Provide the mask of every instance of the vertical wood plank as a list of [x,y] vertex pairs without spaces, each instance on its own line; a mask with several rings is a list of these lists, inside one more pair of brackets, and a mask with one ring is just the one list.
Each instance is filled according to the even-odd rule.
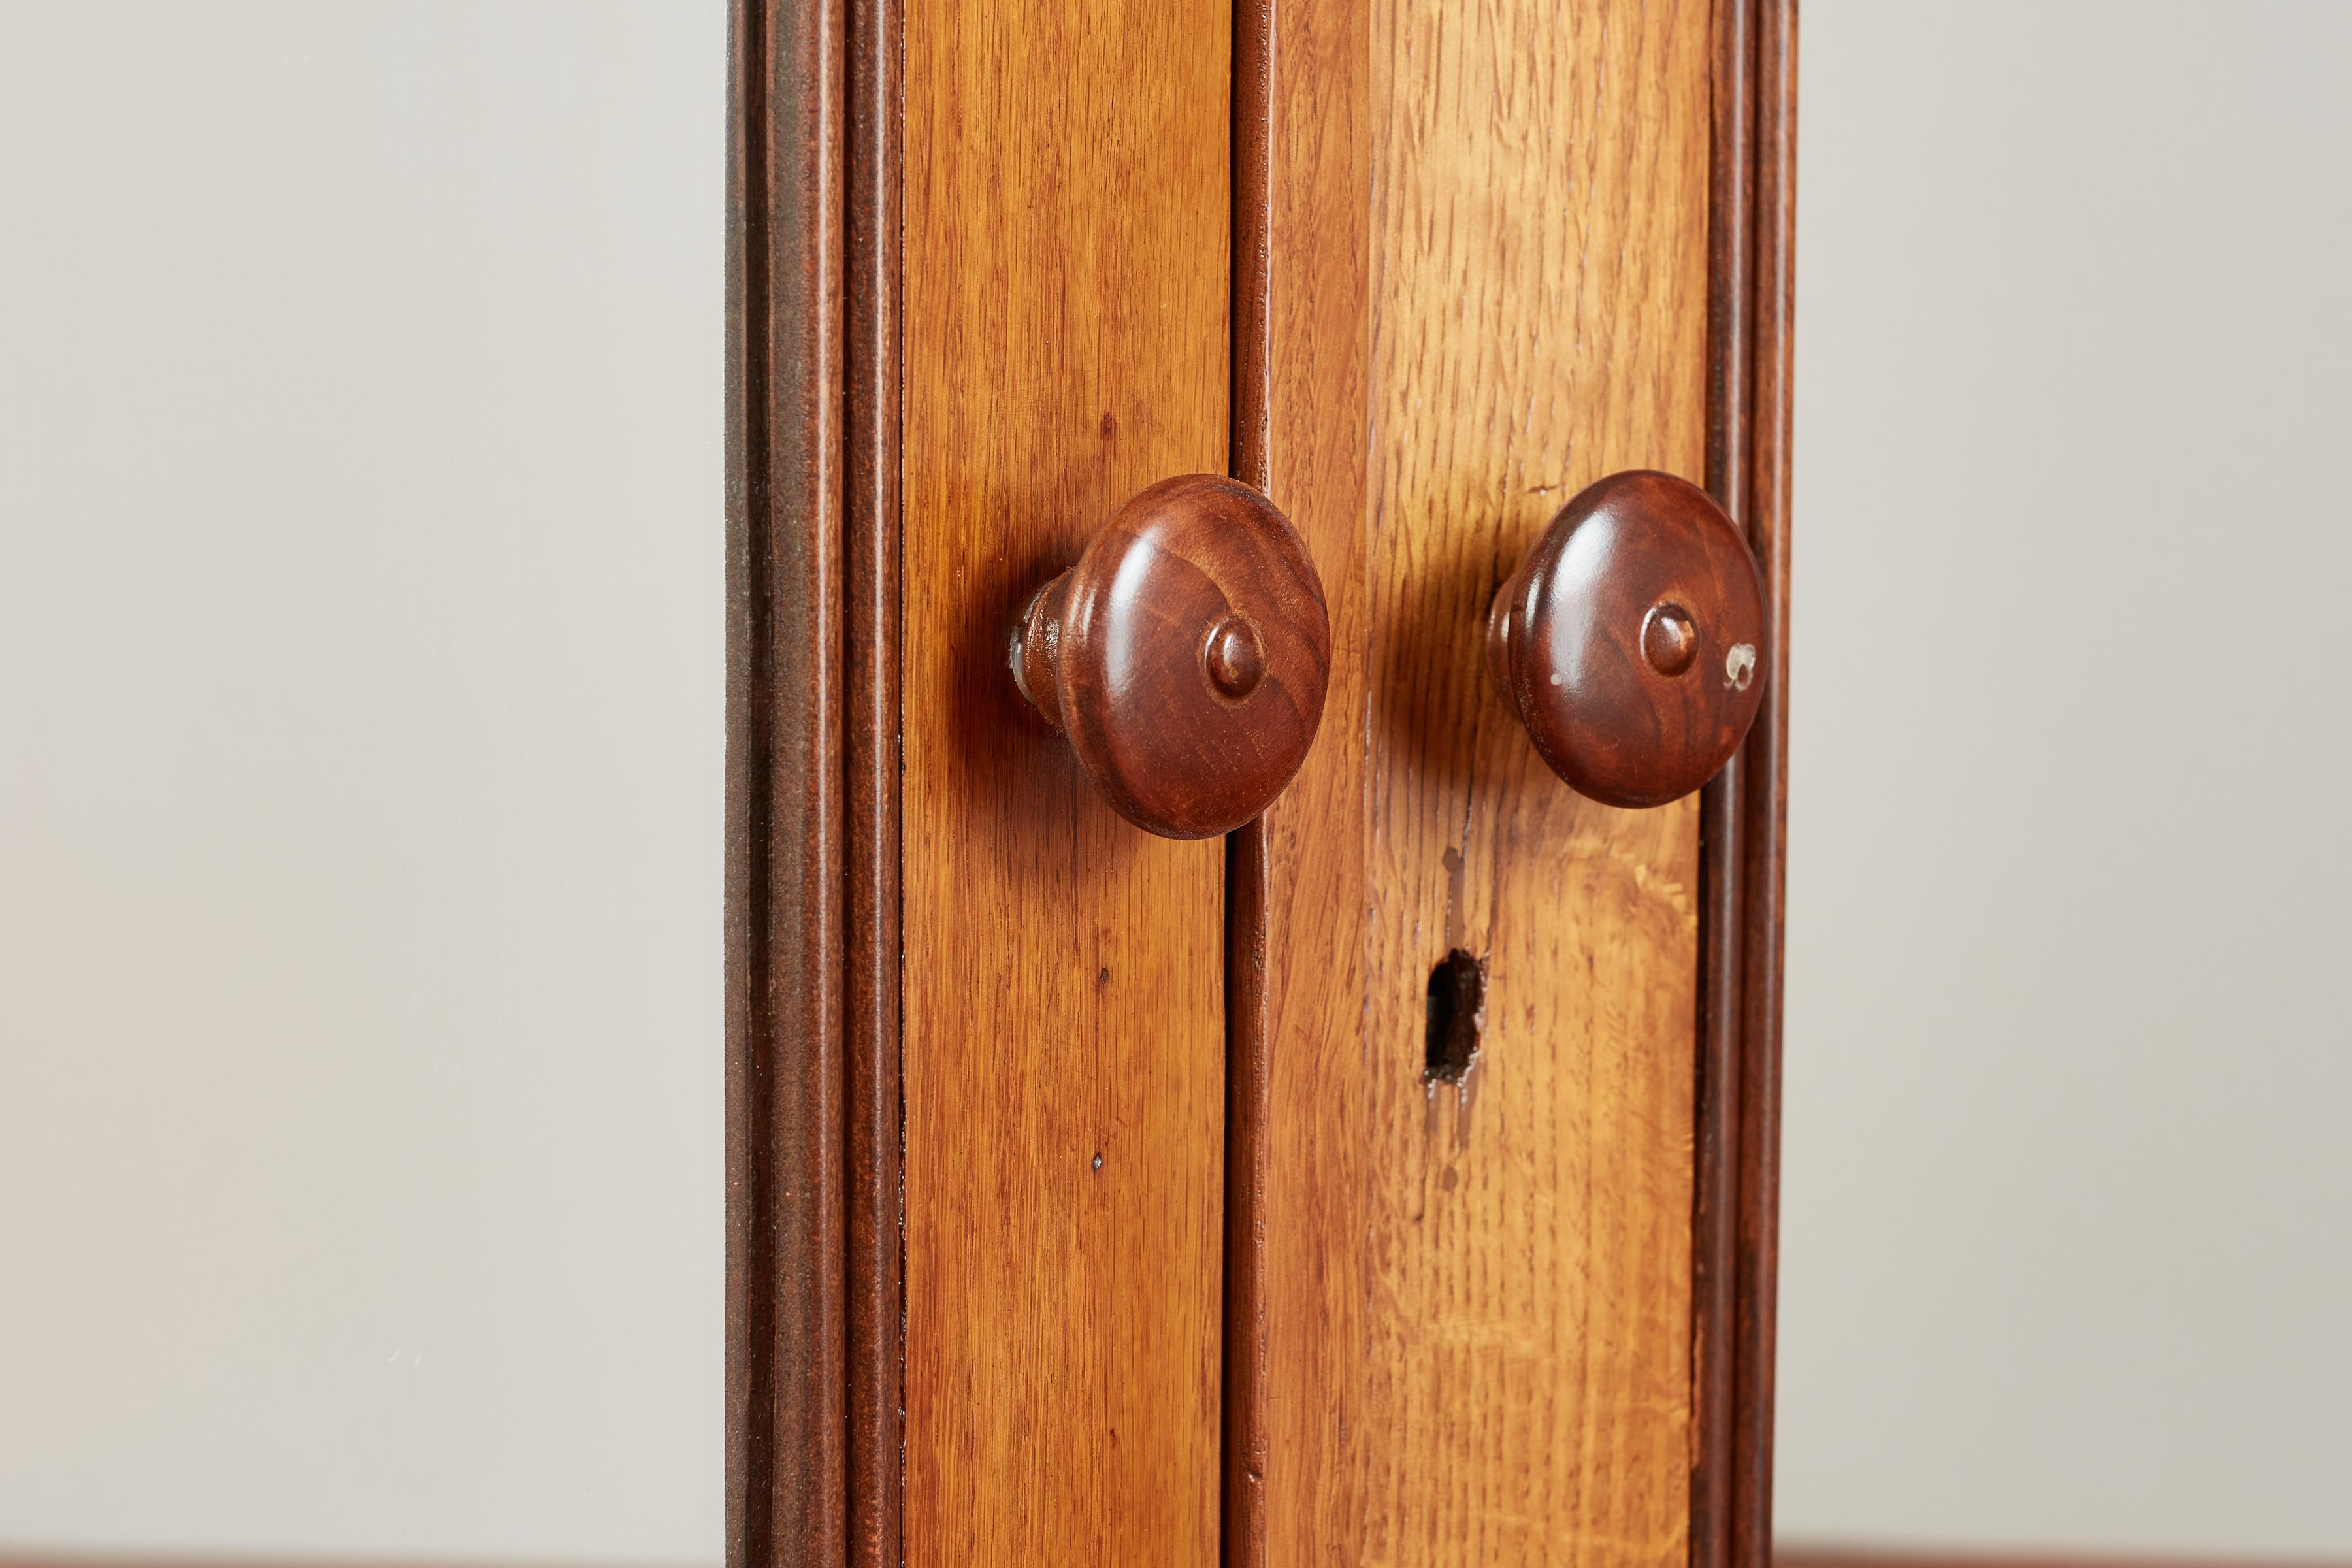
[[727,392],[728,740],[725,867],[727,1273],[727,1557],[732,1568],[838,1564],[845,1550],[845,984],[844,623],[842,0],[736,0],[730,11]]
[[[1700,793],[1701,915],[1694,1221],[1694,1422],[1691,1568],[1729,1568],[1736,1396],[1736,1247],[1739,1189],[1739,1079],[1741,1068],[1746,884],[1742,828],[1746,768],[1738,753]],[[1706,488],[1729,517],[1745,518],[1748,425],[1753,50],[1749,23],[1755,0],[1715,0],[1710,171]]]
[[1750,331],[1752,338],[1748,528],[1762,568],[1772,622],[1764,701],[1745,749],[1743,847],[1746,881],[1738,1283],[1732,1560],[1737,1568],[1759,1568],[1771,1561],[1771,1484],[1775,1380],[1789,673],[1797,26],[1796,0],[1758,0],[1755,16],[1755,225]]
[[[1479,657],[1484,612],[1496,586],[1567,495],[1610,470],[1648,465],[1698,477],[1706,466],[1711,7],[1703,2],[1502,0],[1481,7],[1376,0],[1351,40],[1343,7],[1282,0],[1274,5],[1268,482],[1318,551],[1339,649],[1324,743],[1263,826],[1264,876],[1236,878],[1265,900],[1262,964],[1265,1099],[1257,1221],[1262,1402],[1258,1533],[1227,1541],[1227,1563],[1681,1563],[1689,1547],[1698,868],[1696,802],[1633,814],[1583,802],[1548,773],[1485,679]],[[1486,1010],[1479,1059],[1459,1088],[1423,1078],[1431,971],[1458,948],[1486,966]],[[1349,321],[1366,340],[1369,385],[1300,349],[1346,342]],[[1341,139],[1354,133],[1370,154],[1351,167]]]
[[1331,619],[1331,677],[1318,742],[1274,808],[1234,838],[1234,1169],[1252,1183],[1233,1213],[1227,1267],[1247,1272],[1228,1315],[1224,1568],[1354,1559],[1360,1530],[1351,1453],[1364,1342],[1364,940],[1369,889],[1364,846],[1364,440],[1372,321],[1369,311],[1371,39],[1367,7],[1354,0],[1276,0],[1244,13],[1254,37],[1241,54],[1257,77],[1252,191],[1262,248],[1234,268],[1256,286],[1256,342],[1244,358],[1257,387],[1234,404],[1234,472],[1274,496],[1315,555]]
[[1230,5],[1196,0],[1049,0],[1021,6],[910,0],[905,12],[903,880],[907,1352],[904,1533],[909,1564],[1206,1563],[1216,1545],[1223,1069],[1223,846],[1155,840],[1114,817],[1014,692],[1004,665],[1005,634],[1025,594],[1064,566],[1128,494],[1170,473],[1222,470],[1226,458]]
[[[1493,591],[1564,499],[1607,471],[1649,466],[1697,477],[1705,465],[1710,8],[1704,1],[1514,0],[1476,7],[1375,0],[1372,39],[1374,325],[1370,520],[1370,903],[1365,1048],[1370,1138],[1366,1377],[1360,1424],[1365,1563],[1679,1564],[1688,1549],[1697,878],[1696,801],[1627,813],[1582,800],[1549,775],[1482,676],[1477,632]],[[1433,967],[1457,948],[1486,965],[1486,1015],[1479,1059],[1460,1087],[1423,1079],[1427,986]]]
[[903,1345],[901,1163],[903,1135],[899,1047],[899,456],[901,387],[899,297],[900,195],[900,0],[848,0],[845,103],[845,597],[846,1037],[845,1446],[848,1568],[898,1568]]
[[1236,442],[1237,474],[1266,489],[1305,538],[1323,580],[1335,653],[1320,738],[1286,793],[1237,841],[1235,896],[1254,895],[1250,941],[1235,942],[1236,1049],[1255,1069],[1245,1089],[1258,1110],[1252,1124],[1233,1128],[1258,1184],[1248,1226],[1237,1227],[1230,1267],[1254,1268],[1253,1289],[1228,1321],[1229,1349],[1250,1356],[1247,1410],[1227,1412],[1242,1440],[1228,1459],[1226,1567],[1357,1562],[1362,1525],[1356,1457],[1366,1439],[1360,1415],[1365,1350],[1364,1237],[1367,1172],[1365,965],[1371,877],[1367,855],[1364,738],[1367,720],[1366,437],[1370,366],[1370,10],[1358,0],[1271,0],[1254,19],[1263,35],[1263,428]]

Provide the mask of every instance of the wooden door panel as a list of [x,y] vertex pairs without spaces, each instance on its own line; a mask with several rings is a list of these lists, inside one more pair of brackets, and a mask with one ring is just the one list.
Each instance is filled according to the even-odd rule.
[[[1265,1318],[1265,1563],[1668,1563],[1686,1554],[1691,1461],[1691,1238],[1697,934],[1696,801],[1631,813],[1581,800],[1549,773],[1485,678],[1479,636],[1488,599],[1556,508],[1585,482],[1628,466],[1701,474],[1706,434],[1710,6],[1517,0],[1478,8],[1381,0],[1369,12],[1369,452],[1359,540],[1313,534],[1349,573],[1333,595],[1342,669],[1359,660],[1360,687],[1336,680],[1329,721],[1349,723],[1267,818],[1266,1148],[1259,1207]],[[1458,950],[1486,967],[1486,1018],[1477,1061],[1459,1086],[1423,1076],[1431,972]],[[1345,378],[1328,373],[1314,395],[1275,404],[1273,494],[1297,515],[1328,503],[1305,462],[1322,399],[1346,399]],[[1278,216],[1270,316],[1276,338],[1331,282],[1283,244]],[[1274,123],[1328,110],[1343,76],[1313,87],[1276,77]]]
[[[1697,915],[1696,802],[1633,813],[1586,802],[1552,777],[1486,679],[1478,633],[1491,595],[1560,502],[1589,481],[1624,467],[1700,473],[1705,429],[1709,5],[1523,1],[1480,8],[1393,1],[1374,6],[1374,351],[1369,668],[1372,670],[1367,1066],[1370,1126],[1366,1432],[1364,1500],[1367,1563],[1677,1563],[1685,1553],[1689,1464],[1690,1226]],[[1486,965],[1486,1019],[1477,1058],[1459,1085],[1427,1082],[1423,1071],[1431,972],[1452,950]]]
[[1128,495],[1169,474],[1223,469],[1227,439],[1230,7],[1202,0],[1055,0],[1015,7],[919,0],[905,11],[904,656],[905,1543],[909,1564],[1205,1563],[1216,1543],[1223,1008],[1222,846],[1154,839],[1115,816],[1016,692],[1005,664],[1006,633],[1026,593],[1062,569]]
[[1235,121],[1244,154],[1237,162],[1235,475],[1264,488],[1300,530],[1322,576],[1335,650],[1320,737],[1284,796],[1234,840],[1226,1355],[1224,1563],[1355,1563],[1361,1526],[1356,1500],[1364,1299],[1360,1246],[1364,1220],[1364,985],[1369,875],[1363,740],[1367,715],[1366,438],[1370,365],[1370,15],[1363,0],[1286,0],[1241,10]]
[[[1367,1006],[1371,1149],[1366,1430],[1399,1437],[1367,1447],[1367,1563],[1669,1563],[1685,1557],[1689,1489],[1691,1182],[1697,930],[1696,801],[1635,813],[1586,802],[1551,775],[1486,681],[1478,631],[1495,589],[1562,500],[1595,478],[1629,467],[1700,474],[1704,462],[1710,6],[1527,1],[1472,9],[1396,0],[1375,7],[1375,217],[1370,667],[1376,682],[1368,790],[1373,868]],[[1487,967],[1479,1057],[1458,1086],[1424,1080],[1423,1047],[1432,968],[1457,949]]]

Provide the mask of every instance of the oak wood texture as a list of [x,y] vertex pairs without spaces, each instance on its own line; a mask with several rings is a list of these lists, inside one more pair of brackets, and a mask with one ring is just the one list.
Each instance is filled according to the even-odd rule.
[[[1316,550],[1334,613],[1333,727],[1363,723],[1364,765],[1323,773],[1320,749],[1265,820],[1264,1063],[1260,1405],[1265,1563],[1676,1563],[1686,1553],[1691,1454],[1691,1167],[1696,911],[1695,803],[1623,814],[1560,790],[1483,672],[1483,612],[1563,498],[1615,468],[1697,471],[1703,460],[1710,17],[1706,6],[1510,0],[1480,8],[1378,0],[1368,16],[1366,268],[1369,457],[1362,513],[1318,518],[1285,478],[1285,432],[1346,467],[1349,377],[1330,360],[1269,406],[1270,489]],[[1288,376],[1285,321],[1328,310],[1319,341],[1344,342],[1354,301],[1324,243],[1282,224],[1286,199],[1307,207],[1307,166],[1339,187],[1350,76],[1285,79],[1284,5],[1275,5],[1271,374]],[[1486,964],[1486,1021],[1478,1056],[1459,1085],[1423,1081],[1428,977],[1457,948]]]
[[727,1553],[734,1568],[841,1563],[846,1544],[845,1081],[845,861],[844,623],[843,6],[782,0],[737,0],[730,11],[727,390],[728,739],[725,869],[727,1274]]
[[1370,353],[1370,8],[1358,0],[1257,0],[1235,8],[1234,473],[1265,490],[1299,530],[1323,579],[1335,653],[1321,740],[1281,798],[1231,843],[1229,1201],[1225,1342],[1223,1562],[1228,1567],[1360,1562],[1369,1165],[1364,1015],[1370,885],[1363,743],[1368,712],[1367,447]]
[[1092,530],[1131,493],[1165,475],[1222,468],[1226,454],[1230,6],[1203,0],[1048,1],[1021,7],[914,0],[904,20],[903,858],[906,1306],[904,1549],[909,1565],[1200,1563],[1216,1549],[1223,1058],[1223,849],[1139,835],[1098,798],[1062,742],[1031,719],[1004,669],[1007,630],[1026,593],[1076,560]]
[[1084,772],[1118,813],[1144,830],[1180,840],[1223,835],[1256,816],[1287,784],[1315,738],[1322,713],[1331,650],[1322,587],[1302,542],[1288,521],[1257,489],[1220,475],[1186,475],[1161,480],[1128,500],[1087,545],[1076,564],[1038,589],[1020,620],[1010,661],[1017,687],[1045,721],[1066,734]]
[[1538,752],[1564,781],[1590,798],[1633,809],[1663,805],[1697,790],[1727,763],[1746,735],[1761,695],[1759,664],[1765,616],[1761,581],[1742,532],[1703,489],[1671,475],[1635,469],[1598,479],[1568,500],[1496,595],[1486,616],[1487,666]]
[[[1481,620],[1494,592],[1565,496],[1621,468],[1697,471],[1703,460],[1710,15],[1706,5],[1518,0],[1479,9],[1386,0],[1374,6],[1374,357],[1370,664],[1376,683],[1369,792],[1374,880],[1367,1016],[1373,1135],[1363,1507],[1367,1563],[1678,1563],[1687,1553],[1696,837],[1691,805],[1627,814],[1559,791],[1484,675]],[[1423,1083],[1422,1041],[1429,973],[1455,948],[1487,965],[1486,1025],[1475,1061],[1458,1086]]]

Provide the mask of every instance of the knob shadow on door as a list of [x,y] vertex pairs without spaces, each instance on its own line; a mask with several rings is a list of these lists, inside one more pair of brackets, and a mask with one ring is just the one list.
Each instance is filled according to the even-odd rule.
[[1301,540],[1286,518],[1256,489],[1220,476],[1192,475],[1161,480],[1129,499],[1091,541],[1075,566],[1039,587],[1023,608],[1009,647],[1012,671],[1022,693],[1067,739],[1081,767],[1115,811],[1146,831],[1178,839],[1225,834],[1260,815],[1296,774],[1319,726],[1329,670],[1329,627],[1320,582]]
[[1762,583],[1754,557],[1739,530],[1704,490],[1671,475],[1637,469],[1603,478],[1577,494],[1560,510],[1492,601],[1487,626],[1486,664],[1538,752],[1559,776],[1584,795],[1621,807],[1660,805],[1696,790],[1725,765],[1744,738],[1760,705],[1766,633]]

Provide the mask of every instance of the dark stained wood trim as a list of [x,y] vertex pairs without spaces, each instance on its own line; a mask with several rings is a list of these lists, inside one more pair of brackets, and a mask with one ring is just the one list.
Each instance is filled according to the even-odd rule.
[[[1270,1016],[1266,970],[1272,870],[1262,817],[1227,836],[1226,1077],[1220,1552],[1223,1568],[1255,1568],[1265,1560],[1267,1519],[1264,1479],[1267,1458],[1266,1316],[1263,1278]],[[1271,324],[1275,0],[1236,0],[1233,30],[1232,155],[1230,473],[1264,492],[1271,490]]]
[[1274,34],[1276,0],[1236,0],[1233,27],[1232,162],[1231,403],[1231,475],[1263,490],[1269,481],[1272,404],[1271,334],[1273,218]]
[[1793,227],[1794,0],[1717,0],[1710,241],[1707,488],[1747,529],[1765,574],[1771,658],[1761,712],[1743,751],[1701,795],[1701,955],[1694,1230],[1694,1457],[1690,1552],[1694,1568],[1763,1568],[1769,1560],[1787,714],[1789,366]]
[[728,775],[726,816],[727,1554],[730,1568],[885,1567],[898,1563],[902,1309],[898,1040],[898,0],[735,0],[730,8],[727,365]]
[[842,14],[839,0],[736,0],[731,9],[728,378],[728,752],[726,884],[728,1275],[726,1553],[732,1568],[840,1563],[845,1536],[843,1111],[844,1108],[842,406]]
[[846,96],[846,525],[847,1131],[845,1401],[848,1550],[851,1568],[897,1568],[900,1561],[903,1348],[903,1097],[900,1072],[899,449],[901,392],[901,0],[850,0]]
[[1797,16],[1796,0],[1759,0],[1755,22],[1753,266],[1749,300],[1750,376],[1746,523],[1765,579],[1770,624],[1768,677],[1761,711],[1748,743],[1743,788],[1743,977],[1734,1378],[1732,1560],[1735,1568],[1764,1568],[1772,1555],[1771,1491],[1776,1343],[1790,553],[1790,478]]
[[[1694,1428],[1690,1550],[1692,1568],[1729,1568],[1734,1416],[1733,1334],[1738,1189],[1738,1105],[1742,1017],[1742,755],[1737,755],[1700,794],[1700,955],[1693,1228],[1693,1333]],[[1716,0],[1710,180],[1706,489],[1735,520],[1744,517],[1749,354],[1748,300],[1751,252],[1752,0]]]

